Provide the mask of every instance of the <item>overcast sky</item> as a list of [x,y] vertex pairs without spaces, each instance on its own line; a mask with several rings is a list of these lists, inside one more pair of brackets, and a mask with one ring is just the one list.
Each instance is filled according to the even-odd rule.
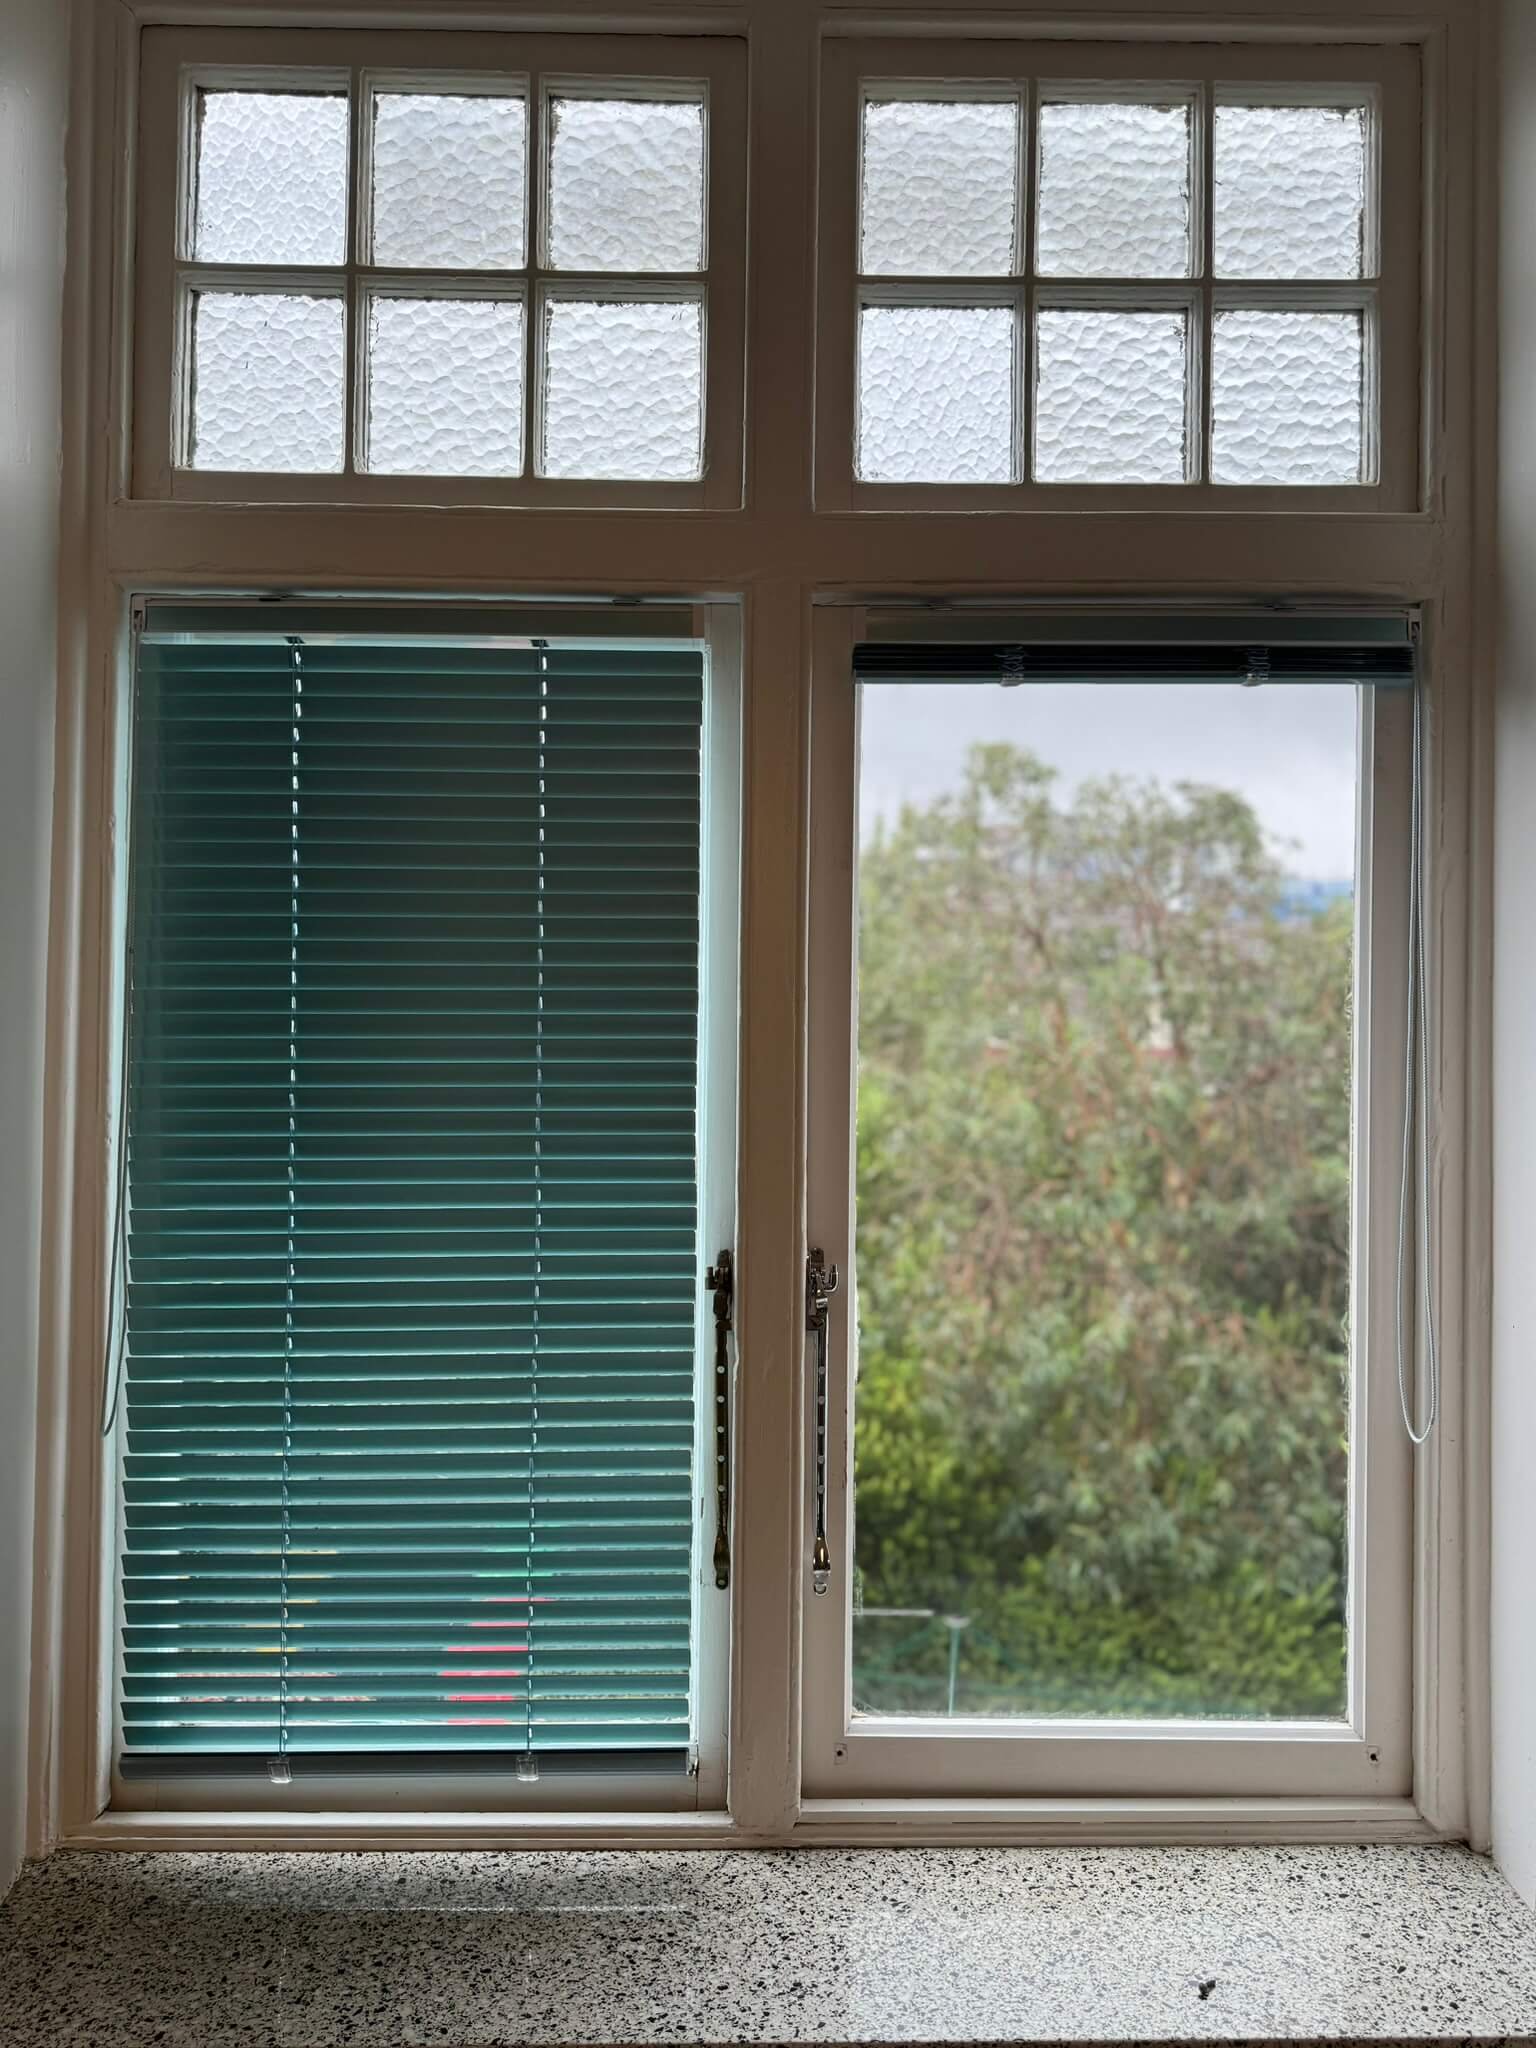
[[1276,842],[1283,864],[1297,876],[1319,880],[1347,880],[1354,870],[1355,691],[1338,685],[1081,685],[1041,686],[865,684],[862,703],[861,824],[866,834],[877,817],[893,821],[904,803],[923,804],[958,784],[967,748],[980,740],[1005,740],[1030,749],[1060,771],[1063,797],[1084,777],[1113,773],[1164,781],[1193,780],[1243,792]]

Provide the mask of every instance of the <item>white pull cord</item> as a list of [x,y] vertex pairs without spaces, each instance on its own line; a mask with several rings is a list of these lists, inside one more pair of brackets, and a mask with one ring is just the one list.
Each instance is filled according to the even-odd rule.
[[[1429,1015],[1423,887],[1423,779],[1422,685],[1415,682],[1413,699],[1406,1053],[1404,1085],[1404,1111],[1395,1291],[1397,1380],[1401,1411],[1408,1437],[1417,1448],[1429,1438],[1439,1416],[1440,1372],[1429,1257],[1429,1072],[1428,1049]],[[1408,1350],[1405,1344],[1404,1305],[1412,1167],[1416,1149],[1420,1166],[1414,1250],[1424,1317],[1427,1394],[1427,1414],[1421,1430],[1416,1427],[1408,1382]]]

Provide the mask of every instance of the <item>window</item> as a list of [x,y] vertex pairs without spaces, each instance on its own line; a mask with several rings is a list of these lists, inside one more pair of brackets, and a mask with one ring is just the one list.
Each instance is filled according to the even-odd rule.
[[[828,1537],[833,1583],[808,1602],[807,1772],[819,1792],[1132,1790],[1161,1746],[1153,1781],[1184,1792],[1387,1787],[1407,1772],[1395,1482],[1407,1452],[1390,1385],[1395,1267],[1370,1134],[1400,1130],[1405,994],[1387,979],[1403,910],[1398,878],[1372,860],[1397,830],[1413,654],[1405,619],[1178,617],[1108,613],[949,623],[891,612],[825,685],[817,721],[828,841],[858,780],[854,901],[826,904],[813,954],[829,1008],[848,1002],[857,948],[853,1102],[827,1077],[813,1128],[812,1232],[842,1270],[823,1489],[812,1510]],[[853,1223],[842,1224],[841,1173],[852,1179]]]
[[[266,61],[286,39],[153,35],[145,95],[139,476],[152,494],[530,498],[545,501],[739,503],[740,384],[730,342],[741,321],[740,236],[722,230],[740,211],[739,81],[727,44],[313,37],[315,64]],[[441,68],[449,48],[456,62],[485,53],[481,68]]]
[[[699,1078],[706,652],[690,632],[633,639],[530,635],[526,619],[381,608],[151,605],[139,638],[127,1105],[119,1768],[125,1780],[499,1766],[525,1780],[582,1769],[670,1777],[690,1801],[699,1751],[717,1752],[718,1728],[701,1728],[700,1635],[711,1636],[699,1547],[714,1542],[713,1462],[699,1457],[701,1172],[711,1171]],[[711,1474],[708,1532],[695,1474]]]
[[[38,1541],[40,1839],[358,1840],[373,1827],[599,1843],[1039,1837],[1135,1802],[1125,1827],[1191,1833],[1461,1831],[1474,1772],[1478,1365],[1478,867],[1472,412],[1479,252],[1471,15],[1452,0],[1302,29],[1284,7],[1137,3],[1104,34],[1010,0],[974,15],[904,3],[902,34],[840,6],[744,0],[734,14],[543,12],[536,27],[432,26],[419,0],[310,12],[179,0],[174,23],[85,9],[78,81],[97,166],[72,220],[65,584],[48,1254],[58,1383],[45,1391]],[[585,842],[532,787],[602,760]],[[807,1252],[838,1268],[820,1384]],[[1398,1405],[1429,1415],[1434,1343],[1443,1310],[1440,1423],[1415,1453]],[[1418,889],[1428,1017],[1409,1032],[1407,956]],[[729,1247],[736,1281],[720,1376],[710,1269]],[[553,982],[579,928],[591,986]],[[128,1342],[102,1401],[110,1313]]]
[[1396,67],[1349,86],[1301,61],[1291,84],[1236,52],[1093,49],[1090,78],[1066,68],[1086,52],[953,47],[836,50],[829,64],[821,283],[825,370],[818,494],[826,505],[919,502],[1063,502],[1062,493],[1175,487],[1231,502],[1235,490],[1404,491],[1410,480],[1384,461],[1384,406],[1411,422],[1412,384],[1396,381],[1413,356],[1413,263],[1396,236],[1397,177],[1412,178],[1412,94]]

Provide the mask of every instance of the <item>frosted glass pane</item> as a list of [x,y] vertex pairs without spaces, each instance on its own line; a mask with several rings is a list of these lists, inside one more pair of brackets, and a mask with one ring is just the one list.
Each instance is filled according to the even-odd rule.
[[863,309],[860,322],[857,474],[864,480],[884,482],[992,483],[1012,481],[1014,471],[1014,319],[1010,308],[870,306]]
[[1214,324],[1212,476],[1221,483],[1339,484],[1359,482],[1361,469],[1363,333],[1360,314],[1244,310],[1217,313]]
[[948,275],[1005,275],[1013,270],[1018,188],[1018,111],[1015,103],[870,100],[864,107],[860,269],[867,274]]
[[295,472],[341,470],[343,463],[345,313],[341,299],[295,295],[203,291],[194,298],[190,465],[200,469]]
[[1362,108],[1245,106],[1218,106],[1215,115],[1214,196],[1214,250],[1217,275],[1255,279],[1352,278],[1361,275],[1366,146],[1365,114]]
[[556,269],[694,272],[702,268],[704,115],[701,103],[554,97],[551,103],[549,261]]
[[527,113],[522,98],[487,94],[379,93],[374,100],[372,215],[373,259],[384,265],[469,269],[522,267],[525,259]]
[[345,260],[348,133],[348,104],[344,94],[209,90],[197,94],[196,202],[192,254],[203,262],[286,264],[339,264]]
[[1037,228],[1038,267],[1042,274],[1077,277],[1173,277],[1191,274],[1190,183],[1190,112],[1188,107],[1042,102],[1039,111],[1039,208]]
[[1038,480],[1054,482],[1179,483],[1186,478],[1186,315],[1176,311],[1125,313],[1070,309],[1042,309],[1038,316],[1034,471]]
[[551,477],[687,481],[700,475],[702,440],[702,317],[699,303],[592,302],[553,299],[546,313],[543,469]]
[[523,362],[523,306],[518,300],[421,299],[380,295],[372,299],[369,310],[368,467],[371,471],[445,476],[517,475],[522,467]]

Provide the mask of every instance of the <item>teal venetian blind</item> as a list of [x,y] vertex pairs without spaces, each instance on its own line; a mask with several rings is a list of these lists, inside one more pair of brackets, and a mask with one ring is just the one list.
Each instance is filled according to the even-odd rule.
[[312,607],[289,640],[271,614],[149,618],[138,660],[130,984],[121,1719],[125,1771],[357,1758],[676,1757],[690,1743],[702,656],[680,643],[579,646],[391,629],[327,633]]

